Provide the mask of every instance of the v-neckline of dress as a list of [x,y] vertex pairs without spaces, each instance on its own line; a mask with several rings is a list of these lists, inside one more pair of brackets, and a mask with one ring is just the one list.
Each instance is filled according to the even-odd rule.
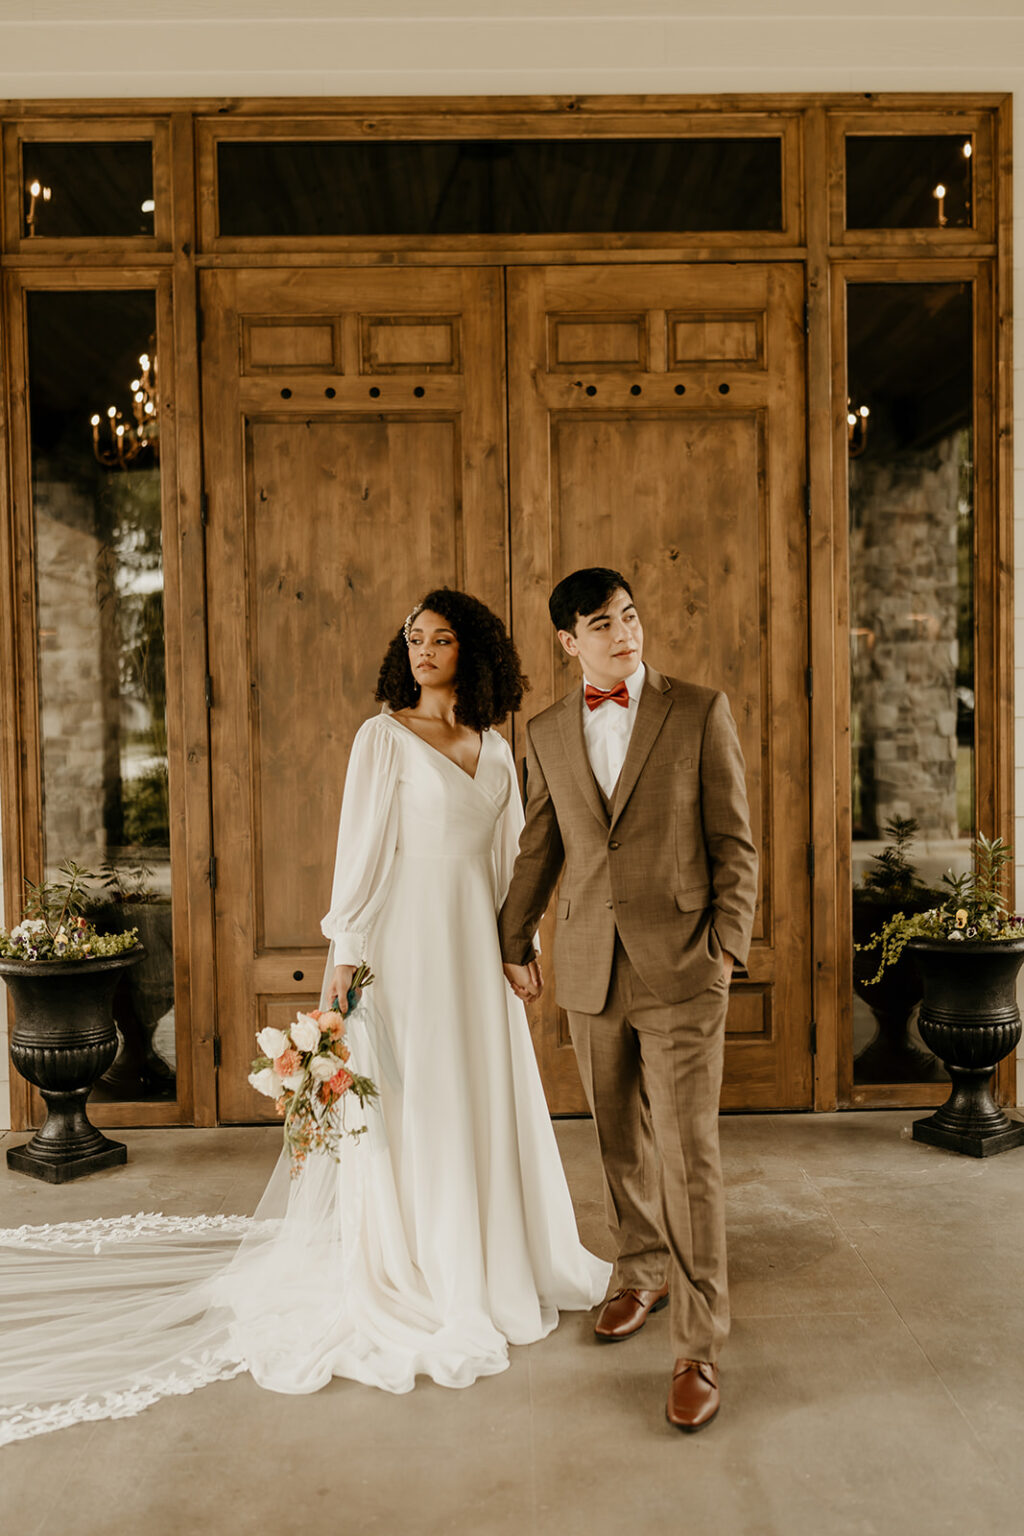
[[453,769],[472,784],[476,785],[480,769],[486,732],[481,732],[479,748],[474,772],[471,774],[447,754],[427,741],[416,732],[398,720],[393,712],[389,712],[388,718],[403,731],[414,739],[418,740],[421,744],[434,754],[450,764]]

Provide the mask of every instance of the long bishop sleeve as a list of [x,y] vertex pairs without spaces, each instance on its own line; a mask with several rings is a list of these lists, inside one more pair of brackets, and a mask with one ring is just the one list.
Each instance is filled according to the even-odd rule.
[[368,933],[386,900],[398,837],[398,811],[399,749],[390,726],[379,715],[364,723],[356,734],[349,759],[342,804],[330,911],[322,918],[322,932],[333,944],[334,965],[356,965],[367,958]]
[[[496,824],[494,838],[494,857],[496,900],[496,911],[500,912],[508,892],[515,864],[519,851],[520,839],[525,823],[525,819],[513,754],[506,741],[500,738],[508,764],[511,782],[508,801]],[[535,934],[533,938],[533,946],[536,953],[541,951],[539,937]]]

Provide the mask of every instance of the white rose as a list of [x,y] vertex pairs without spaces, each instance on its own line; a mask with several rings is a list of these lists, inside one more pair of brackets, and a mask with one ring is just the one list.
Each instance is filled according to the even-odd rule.
[[313,1058],[310,1064],[310,1072],[314,1079],[320,1082],[329,1080],[338,1069],[340,1063],[338,1057],[331,1055],[318,1055]]
[[280,1077],[272,1068],[268,1067],[257,1072],[249,1074],[248,1079],[251,1086],[259,1093],[273,1099],[280,1097],[283,1085]]
[[305,1052],[315,1051],[319,1045],[321,1033],[318,1023],[307,1014],[299,1013],[297,1021],[290,1026],[291,1039],[299,1050]]
[[290,1043],[288,1034],[281,1030],[267,1026],[256,1034],[256,1041],[262,1053],[273,1060],[280,1056],[288,1047]]
[[282,1080],[284,1088],[290,1091],[295,1091],[301,1088],[305,1080],[305,1071],[299,1071],[285,1076]]

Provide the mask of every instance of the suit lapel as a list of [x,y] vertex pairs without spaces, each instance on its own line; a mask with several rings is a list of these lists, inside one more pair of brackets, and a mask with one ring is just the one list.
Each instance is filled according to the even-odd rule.
[[616,790],[611,821],[612,828],[623,812],[643,767],[672,705],[667,696],[670,684],[652,668],[648,667],[644,685],[637,708],[637,716]]
[[582,711],[582,686],[573,690],[564,700],[559,724],[564,750],[580,789],[582,798],[599,820],[603,828],[607,828],[609,823],[589,761],[583,732]]

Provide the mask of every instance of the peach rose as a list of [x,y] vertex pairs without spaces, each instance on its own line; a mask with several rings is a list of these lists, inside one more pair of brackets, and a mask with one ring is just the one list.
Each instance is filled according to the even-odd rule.
[[331,1089],[336,1097],[340,1097],[351,1087],[354,1080],[351,1074],[343,1068],[338,1070],[329,1081],[327,1086]]
[[273,1063],[275,1072],[283,1079],[295,1073],[301,1066],[301,1055],[293,1046],[280,1053]]

